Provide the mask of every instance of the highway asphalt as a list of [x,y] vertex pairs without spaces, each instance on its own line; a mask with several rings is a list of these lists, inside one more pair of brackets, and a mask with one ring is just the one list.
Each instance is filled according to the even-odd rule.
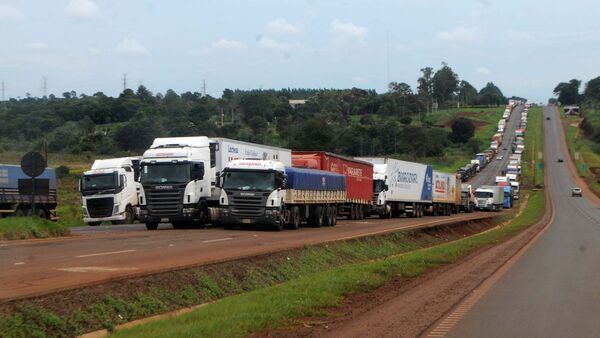
[[555,206],[555,218],[544,233],[522,257],[498,281],[449,332],[445,337],[600,337],[600,209],[586,198],[572,197],[570,191],[575,184],[566,163],[557,162],[558,158],[567,158],[568,154],[562,141],[559,113],[556,107],[544,107],[544,119],[545,165],[550,192]]
[[267,230],[227,230],[219,228],[176,230],[169,225],[161,225],[158,231],[148,231],[141,224],[75,228],[71,237],[42,240],[10,241],[0,242],[0,283],[0,302],[12,299],[47,293],[61,289],[100,283],[113,278],[123,278],[263,254],[333,241],[441,225],[459,221],[495,217],[495,213],[478,212],[437,217],[384,219],[371,218],[359,221],[339,220],[337,227],[303,228],[278,232]]

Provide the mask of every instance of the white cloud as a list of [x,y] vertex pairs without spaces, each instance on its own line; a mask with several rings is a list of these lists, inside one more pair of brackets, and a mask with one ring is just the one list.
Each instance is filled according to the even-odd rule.
[[439,39],[444,41],[453,42],[469,41],[474,40],[478,32],[478,28],[474,26],[470,27],[465,25],[461,25],[450,31],[446,31],[438,32],[436,36]]
[[88,50],[89,53],[94,54],[98,54],[100,53],[100,49],[96,47],[89,47]]
[[222,38],[206,47],[201,49],[199,52],[192,52],[192,54],[206,54],[216,52],[223,52],[239,50],[246,48],[246,44],[240,41],[236,40],[230,40]]
[[264,37],[260,37],[258,41],[258,45],[263,48],[268,49],[285,52],[287,52],[294,48],[298,48],[302,47],[302,44],[298,43],[290,43],[280,42],[273,39],[269,37],[263,36]]
[[24,18],[23,14],[22,13],[19,9],[6,4],[0,4],[0,19],[16,20],[20,20]]
[[365,38],[368,31],[368,27],[357,26],[352,23],[348,22],[342,22],[336,19],[331,22],[330,26],[330,30],[333,35],[333,43],[337,45],[352,45],[360,47],[364,47],[367,45]]
[[64,11],[68,17],[79,18],[91,18],[96,16],[98,12],[98,9],[95,3],[89,0],[70,0]]
[[41,42],[37,41],[39,42],[34,42],[27,44],[27,48],[31,49],[32,50],[43,50],[48,48],[47,44],[43,42]]
[[303,27],[299,25],[295,25],[289,22],[283,18],[278,18],[268,22],[265,30],[266,34],[271,35],[295,34],[300,34],[304,31]]
[[130,56],[141,56],[147,54],[147,50],[145,46],[144,46],[135,39],[131,38],[125,38],[117,45],[116,50],[117,52],[123,55]]
[[488,68],[484,67],[478,67],[476,70],[477,73],[483,75],[490,75],[492,73]]

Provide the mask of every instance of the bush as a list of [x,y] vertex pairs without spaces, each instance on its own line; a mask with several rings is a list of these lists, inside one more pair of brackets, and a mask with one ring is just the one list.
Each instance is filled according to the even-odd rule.
[[55,169],[56,173],[56,176],[60,179],[64,178],[65,177],[69,174],[70,170],[70,168],[64,165],[61,165]]

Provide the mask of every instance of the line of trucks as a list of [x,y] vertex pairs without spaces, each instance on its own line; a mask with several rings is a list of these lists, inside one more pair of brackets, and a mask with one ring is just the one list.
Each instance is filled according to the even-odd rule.
[[[515,138],[511,145],[511,154],[507,165],[502,171],[502,175],[495,178],[496,185],[482,186],[475,191],[475,208],[478,210],[483,210],[498,211],[503,208],[512,208],[514,201],[519,199],[520,189],[521,159],[525,148],[524,141],[525,132],[527,127],[527,122],[529,106],[526,104],[521,113],[521,128],[515,131]],[[512,110],[506,109],[504,115],[508,119]]]
[[297,151],[222,138],[199,137],[157,138],[141,157],[97,160],[90,171],[84,173],[80,186],[83,197],[84,221],[91,225],[96,225],[103,221],[130,222],[137,217],[150,230],[157,229],[159,223],[171,223],[174,228],[201,227],[208,223],[229,227],[260,224],[273,226],[277,229],[296,228],[303,223],[313,226],[334,226],[337,218],[362,219],[371,215],[387,218],[402,216],[419,217],[426,215],[448,215],[462,211],[471,212],[474,207],[473,189],[464,197],[460,179],[456,175],[433,170],[430,165],[385,158],[350,158],[322,151]]

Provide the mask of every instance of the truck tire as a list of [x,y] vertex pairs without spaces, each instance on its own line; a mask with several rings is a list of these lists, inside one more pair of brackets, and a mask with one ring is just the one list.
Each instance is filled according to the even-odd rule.
[[332,222],[332,226],[336,226],[337,222],[338,210],[337,206],[333,206],[332,209],[332,216],[333,214]]
[[157,230],[158,227],[158,223],[145,223],[145,225],[148,231],[149,230]]
[[365,216],[365,212],[363,211],[365,211],[364,204],[363,206],[362,204],[358,206],[358,216],[360,220],[364,220]]
[[40,207],[41,208],[36,208],[34,216],[40,218],[44,219],[48,219],[48,216],[45,210]]
[[87,225],[90,226],[98,226],[103,222],[87,222]]
[[313,214],[313,224],[311,224],[315,227],[322,227],[323,223],[323,207],[319,205],[313,209],[314,216]]
[[26,216],[26,212],[21,208],[19,208],[15,211],[14,215],[17,217],[24,217]]
[[135,217],[133,209],[131,206],[127,206],[125,211],[125,215],[126,217],[124,221],[125,224],[132,224],[134,221]]
[[290,217],[289,228],[293,230],[297,230],[299,228],[300,222],[300,218],[299,207],[295,206],[290,209]]

